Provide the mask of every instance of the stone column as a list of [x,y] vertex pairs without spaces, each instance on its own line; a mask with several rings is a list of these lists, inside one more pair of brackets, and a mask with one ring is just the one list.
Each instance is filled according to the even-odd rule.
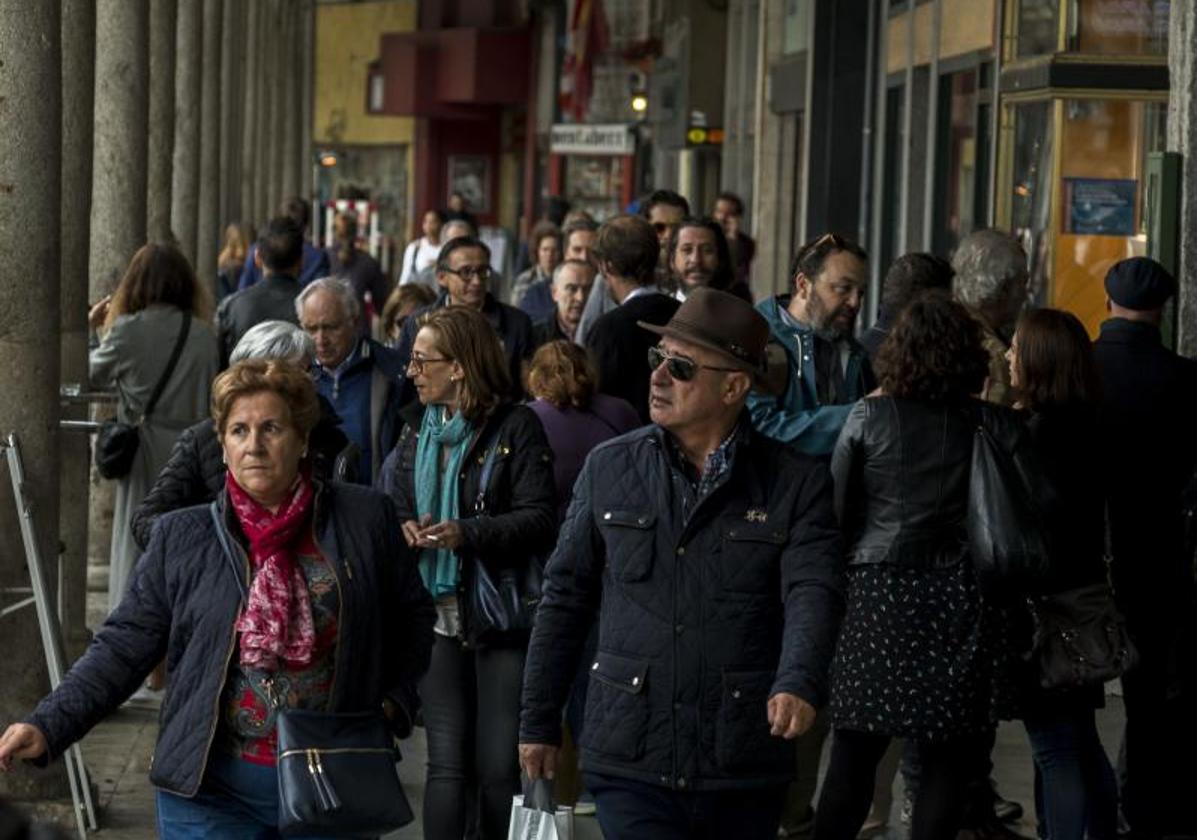
[[[0,150],[0,264],[7,266],[7,282],[0,283],[0,355],[8,362],[0,366],[0,434],[19,434],[27,481],[26,494],[34,508],[39,545],[55,548],[58,537],[59,480],[58,389],[60,365],[59,322],[61,138],[61,0],[0,0]],[[20,720],[49,687],[36,617],[31,608],[2,619],[3,655],[0,659],[0,721]],[[0,469],[0,586],[26,586],[28,579],[17,511],[7,468]],[[65,795],[66,779],[61,763],[53,773],[16,772],[0,776],[0,795],[21,800]],[[44,572],[53,570],[53,553],[45,552]]]
[[[314,151],[313,137],[315,44],[315,5],[309,0],[302,0],[303,9],[301,13],[299,42],[301,51],[299,64],[300,72],[300,174],[301,194],[310,200],[314,198],[314,185],[312,180]],[[313,219],[313,231],[317,220]]]
[[94,299],[114,289],[133,254],[146,241],[146,199],[148,57],[148,0],[98,0],[96,7],[96,77],[94,111],[94,156],[89,269]]
[[244,50],[245,56],[243,83],[244,109],[240,139],[240,195],[242,218],[258,225],[262,222],[256,202],[257,193],[256,188],[258,111],[260,106],[258,76],[261,70],[261,48],[259,36],[261,16],[261,2],[247,6],[245,14]]
[[255,217],[261,225],[272,215],[272,206],[278,202],[270,197],[271,137],[278,131],[271,121],[273,111],[271,104],[277,101],[274,85],[274,50],[272,45],[277,43],[277,23],[274,3],[269,0],[260,0],[255,5],[259,15],[258,26],[258,36],[255,47],[258,52],[258,62],[255,80],[256,94],[255,166],[253,172]]
[[222,226],[219,203],[222,174],[220,170],[221,112],[221,50],[222,0],[203,0],[202,75],[199,188],[198,193],[198,218],[196,232],[196,256],[195,267],[201,283],[215,288],[216,265]]
[[1178,305],[1179,352],[1187,356],[1197,355],[1197,123],[1197,105],[1194,101],[1197,91],[1197,9],[1193,3],[1172,3],[1168,55],[1170,75],[1170,94],[1167,118],[1168,150],[1182,153],[1181,206],[1178,279],[1180,288]]
[[305,3],[299,2],[284,8],[285,19],[282,30],[284,35],[280,79],[283,105],[280,159],[281,169],[279,193],[280,197],[290,197],[299,194],[299,161],[301,116],[300,101],[301,81],[303,73],[301,61],[301,18]]
[[243,81],[245,52],[244,31],[246,16],[245,0],[224,0],[223,6],[221,68],[220,145],[220,179],[221,191],[219,212],[222,230],[228,224],[242,219],[241,202],[240,153],[241,128],[244,111]]
[[154,241],[167,241],[171,239],[171,206],[175,111],[175,50],[177,15],[177,0],[150,0],[149,75],[147,194],[147,239]]
[[183,253],[194,266],[196,261],[196,236],[198,224],[199,175],[200,169],[200,135],[202,50],[203,0],[179,0],[176,27],[175,118],[171,207],[171,226]]
[[[60,251],[61,382],[86,384],[88,376],[88,273],[93,127],[96,18],[94,0],[62,0],[61,33],[63,62],[62,85],[62,183]],[[69,659],[77,658],[88,641],[86,618],[90,444],[86,433],[63,433],[60,448],[60,507],[59,526],[64,574],[61,594],[63,635]],[[87,420],[88,414],[85,406],[78,406],[68,413],[72,419]]]

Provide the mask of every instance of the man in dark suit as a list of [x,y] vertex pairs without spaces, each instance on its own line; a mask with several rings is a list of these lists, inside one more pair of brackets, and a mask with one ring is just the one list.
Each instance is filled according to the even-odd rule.
[[292,218],[281,216],[270,221],[262,232],[256,245],[264,276],[262,280],[223,299],[217,309],[215,318],[219,340],[222,367],[227,367],[231,353],[242,336],[252,327],[266,320],[283,320],[298,324],[294,301],[301,288],[298,278],[304,266],[303,251],[303,229]]
[[648,349],[655,344],[654,336],[639,326],[638,321],[659,326],[666,324],[680,305],[676,299],[661,292],[655,280],[660,245],[653,228],[646,220],[638,216],[622,215],[609,220],[600,227],[593,251],[600,273],[605,276],[608,290],[618,307],[597,319],[585,340],[599,373],[599,392],[625,399],[635,408],[644,423],[649,423],[649,382],[651,373],[647,360]]
[[1197,464],[1197,364],[1164,347],[1160,329],[1164,305],[1177,291],[1176,281],[1161,265],[1147,258],[1132,258],[1113,265],[1105,280],[1110,318],[1103,323],[1094,350],[1103,385],[1106,450],[1093,456],[1104,458],[1109,479],[1107,496],[1113,583],[1141,660],[1122,680],[1126,713],[1121,804],[1135,840],[1187,833],[1177,819],[1191,819],[1192,755],[1191,701],[1178,694],[1178,664],[1187,667],[1191,651],[1178,652],[1183,622],[1192,615],[1192,560],[1184,554],[1182,534],[1182,494]]

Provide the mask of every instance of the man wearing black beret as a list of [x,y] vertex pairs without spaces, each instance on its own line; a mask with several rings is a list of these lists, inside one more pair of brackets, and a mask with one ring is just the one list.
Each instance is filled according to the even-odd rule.
[[1157,838],[1171,831],[1170,808],[1183,813],[1191,796],[1180,789],[1189,777],[1191,750],[1176,743],[1181,736],[1168,698],[1172,681],[1171,663],[1181,623],[1191,608],[1192,572],[1183,548],[1181,497],[1197,462],[1197,362],[1179,356],[1163,345],[1160,328],[1164,306],[1177,290],[1176,280],[1156,261],[1138,256],[1112,266],[1105,281],[1110,318],[1104,322],[1094,348],[1104,392],[1108,513],[1114,587],[1141,656],[1140,664],[1123,678],[1126,719],[1122,804],[1134,837]]

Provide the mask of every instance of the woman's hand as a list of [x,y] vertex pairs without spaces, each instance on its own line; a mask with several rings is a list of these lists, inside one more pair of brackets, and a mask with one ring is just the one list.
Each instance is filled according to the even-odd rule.
[[418,521],[414,520],[410,520],[403,522],[401,528],[405,541],[409,547],[417,547],[420,543],[421,532],[431,524],[431,515],[426,514]]
[[419,546],[426,548],[444,548],[450,550],[455,550],[461,547],[464,541],[464,535],[459,521],[451,520],[435,524],[422,529],[419,533]]
[[92,330],[98,330],[103,324],[107,317],[112,297],[111,295],[107,295],[91,307],[88,314],[88,321],[89,325]]
[[0,738],[0,772],[6,772],[10,770],[14,759],[37,759],[47,752],[48,746],[45,736],[38,728],[29,724],[18,723],[10,725]]

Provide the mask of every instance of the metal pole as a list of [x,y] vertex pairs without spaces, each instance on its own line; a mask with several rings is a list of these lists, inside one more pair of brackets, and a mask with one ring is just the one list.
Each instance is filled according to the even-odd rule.
[[933,237],[933,228],[937,198],[935,194],[937,167],[937,132],[939,101],[939,70],[940,28],[942,17],[942,0],[933,0],[932,11],[931,51],[930,55],[927,127],[924,188],[922,248],[926,251],[932,251]]
[[909,201],[911,193],[910,179],[912,148],[915,42],[915,0],[907,0],[907,34],[903,123],[902,130],[902,148],[899,217],[898,221],[899,233],[896,252],[900,254],[908,250],[909,210]]

